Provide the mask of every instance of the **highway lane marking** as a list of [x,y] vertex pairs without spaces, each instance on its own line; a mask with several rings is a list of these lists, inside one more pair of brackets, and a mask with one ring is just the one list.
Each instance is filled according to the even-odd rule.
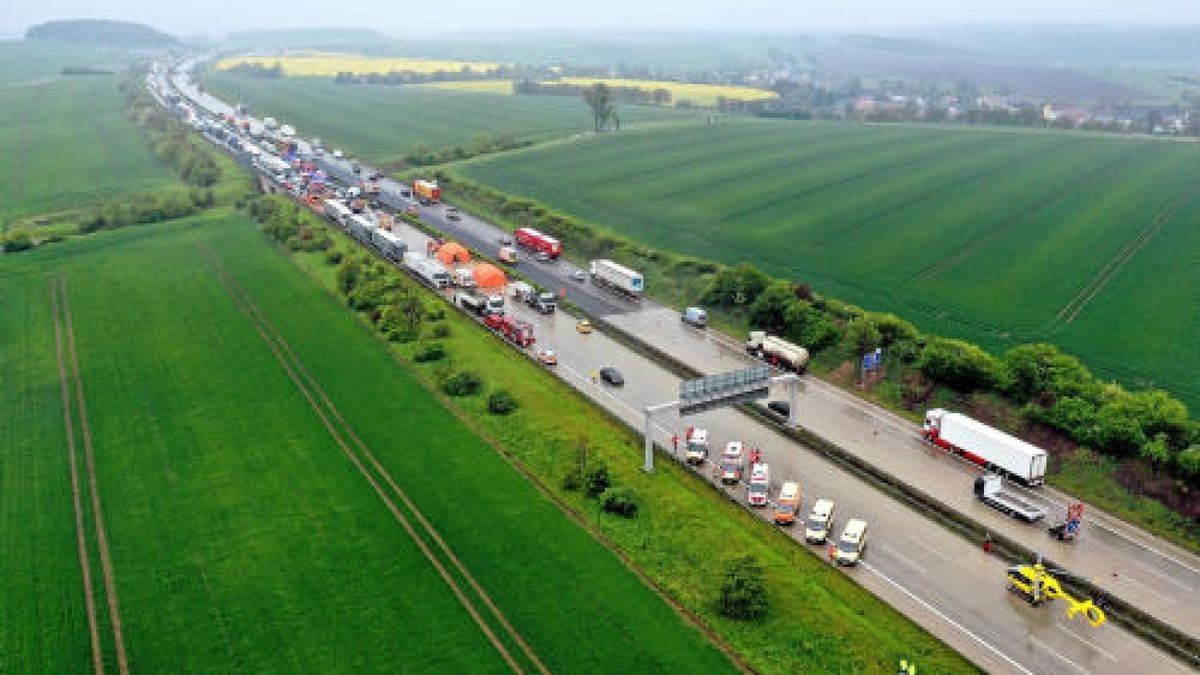
[[1030,642],[1040,647],[1047,652],[1083,673],[1090,673],[1091,671],[1081,666],[1052,648],[1050,646],[1039,640],[1031,633],[1027,636]]
[[990,643],[954,620],[932,605],[918,596],[865,561],[861,561],[859,566],[874,574],[932,613],[946,622],[1021,672],[1027,675],[1036,675],[1033,671],[1025,667]]
[[1173,578],[1169,575],[1148,565],[1147,563],[1135,559],[1131,561],[1139,567],[1156,576],[1168,582],[1185,591],[1193,591],[1194,587],[1188,585]]
[[1133,576],[1119,575],[1112,578],[1120,580],[1115,586],[1123,582],[1127,585],[1131,584],[1136,586],[1135,590],[1141,592],[1145,592],[1160,598],[1166,603],[1170,605],[1174,605],[1178,604],[1175,598],[1154,590],[1143,583],[1138,583]]
[[907,564],[915,570],[920,571],[925,571],[925,566],[912,559],[905,555],[900,553],[891,546],[881,543],[877,546],[882,550],[895,557]]
[[1093,642],[1077,634],[1065,626],[1061,623],[1056,623],[1055,627],[1073,638],[1088,645],[1088,646],[1115,663],[1119,660],[1115,655],[1101,648]]

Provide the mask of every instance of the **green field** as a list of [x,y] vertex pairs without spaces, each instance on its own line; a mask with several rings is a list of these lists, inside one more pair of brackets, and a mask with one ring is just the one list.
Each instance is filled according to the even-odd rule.
[[[539,138],[591,130],[592,115],[580,98],[552,96],[517,96],[435,89],[421,86],[343,85],[321,78],[266,79],[215,71],[205,79],[210,89],[223,100],[247,102],[256,115],[273,115],[295,126],[301,133],[321,138],[327,147],[339,147],[374,161],[396,160],[420,144],[433,148],[469,143],[478,137],[508,134],[517,138]],[[695,113],[632,105],[618,107],[624,124],[694,118]]]
[[1109,138],[1070,133],[732,121],[724,123],[631,131],[464,163],[459,170],[468,177],[655,245],[727,263],[751,261],[771,273],[809,282],[819,291],[875,309],[896,311],[927,329],[974,340],[995,350],[1023,341],[1050,340],[1081,356],[1098,372],[1133,384],[1165,386],[1198,408],[1200,391],[1191,375],[1200,365],[1195,336],[1200,333],[1200,227],[1200,156],[1192,144]]
[[[134,672],[501,672],[507,665],[420,549],[420,540],[448,567],[429,531],[408,535],[364,476],[394,480],[509,621],[512,631],[483,609],[483,620],[529,673],[532,657],[518,648],[517,635],[551,671],[716,672],[731,669],[727,659],[433,398],[346,310],[267,244],[255,227],[238,217],[216,213],[182,222],[102,233],[0,260],[6,290],[0,302],[0,406],[8,413],[0,434],[0,626],[0,672],[81,672],[92,661],[78,555],[53,316],[72,320],[87,411],[74,425],[77,450],[85,446],[81,420],[88,419],[125,645]],[[84,527],[104,658],[115,669],[115,652],[90,490],[84,481]],[[52,312],[49,283],[64,278],[70,311]],[[361,474],[349,458],[370,452],[380,463]],[[383,486],[410,521],[416,513]],[[467,589],[468,603],[481,608],[482,595]],[[327,430],[320,415],[332,418],[340,436]],[[357,438],[345,451],[333,439]],[[449,574],[464,589],[466,573]]]
[[90,51],[37,44],[11,43],[0,45],[0,225],[25,216],[86,205],[124,195],[174,184],[169,174],[163,171],[136,126],[124,117],[124,97],[118,89],[121,75],[61,77],[57,74],[63,65],[97,65],[115,69],[125,65],[111,55],[98,62]]

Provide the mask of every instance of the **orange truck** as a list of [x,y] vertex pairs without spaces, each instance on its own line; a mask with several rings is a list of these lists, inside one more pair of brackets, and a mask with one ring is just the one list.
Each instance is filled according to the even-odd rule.
[[426,201],[435,204],[440,202],[441,193],[438,185],[435,181],[417,180],[413,184],[413,191],[419,200]]
[[774,508],[774,520],[777,525],[792,525],[796,522],[800,508],[801,494],[799,483],[791,480],[783,484]]

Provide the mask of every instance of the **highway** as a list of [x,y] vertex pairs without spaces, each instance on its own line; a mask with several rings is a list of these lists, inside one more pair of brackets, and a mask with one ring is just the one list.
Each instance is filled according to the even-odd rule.
[[[666,413],[656,421],[657,442],[669,448],[671,436],[690,424],[709,428],[717,451],[728,440],[741,440],[764,449],[776,485],[786,479],[798,479],[804,487],[804,510],[821,496],[838,502],[838,526],[850,517],[863,517],[871,523],[870,541],[863,565],[846,573],[991,672],[1038,673],[1192,672],[1115,624],[1093,630],[1081,621],[1067,623],[1063,605],[1033,608],[1005,589],[1003,563],[812,451],[738,411],[725,409],[682,420]],[[1074,570],[1087,574],[1116,594],[1194,632],[1200,624],[1187,596],[1198,587],[1195,557],[1090,510],[1082,539],[1068,546],[1049,539],[1042,528],[1020,525],[977,503],[969,492],[974,469],[920,442],[914,425],[859,401],[813,378],[806,378],[799,411],[802,424],[1001,532],[1040,550]],[[537,325],[539,344],[552,344],[559,355],[558,375],[636,428],[641,428],[642,406],[675,398],[678,379],[664,368],[600,333],[584,336],[574,330],[574,319],[563,312],[546,317],[510,304],[511,311]],[[524,259],[517,268],[536,282],[552,289],[567,288],[567,297],[587,313],[600,316],[707,373],[725,371],[752,363],[732,340],[682,325],[676,312],[650,302],[634,303],[568,279],[569,263],[542,264]],[[461,221],[447,221],[441,206],[421,208],[422,219],[456,239],[486,253],[495,252],[502,231],[464,213]],[[586,374],[603,364],[617,367],[626,375],[627,385],[618,389],[592,383]],[[407,225],[399,229],[412,250],[424,251],[424,235]],[[394,208],[404,206],[398,184],[384,181],[384,201]],[[325,162],[331,174],[352,178],[347,164]],[[1045,489],[1039,498],[1062,504],[1066,497]],[[1144,585],[1155,593],[1133,593]],[[744,490],[738,488],[731,495],[741,500]]]

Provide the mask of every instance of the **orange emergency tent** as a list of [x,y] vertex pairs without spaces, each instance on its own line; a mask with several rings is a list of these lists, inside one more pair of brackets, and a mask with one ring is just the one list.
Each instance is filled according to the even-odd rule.
[[443,264],[450,265],[461,263],[465,263],[470,261],[470,255],[466,248],[459,244],[454,242],[448,242],[437,249],[436,256]]
[[473,268],[472,273],[477,285],[481,288],[495,288],[504,286],[507,282],[506,276],[503,271],[491,264],[484,263],[478,265]]

